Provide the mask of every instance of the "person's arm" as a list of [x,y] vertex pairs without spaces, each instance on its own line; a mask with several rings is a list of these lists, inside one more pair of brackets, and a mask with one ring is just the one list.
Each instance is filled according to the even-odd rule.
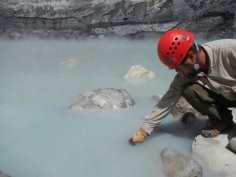
[[167,116],[176,104],[180,98],[181,96],[181,88],[177,90],[175,89],[177,88],[171,86],[164,96],[161,99],[155,106],[150,114],[149,114],[145,117],[145,121],[141,128],[150,135],[154,128]]
[[146,116],[144,124],[142,125],[130,140],[130,144],[142,143],[151,133],[156,126],[166,117],[178,101],[180,99],[183,86],[188,80],[184,79],[185,77],[181,74],[177,74],[175,78],[172,82],[167,92],[155,106],[151,113]]

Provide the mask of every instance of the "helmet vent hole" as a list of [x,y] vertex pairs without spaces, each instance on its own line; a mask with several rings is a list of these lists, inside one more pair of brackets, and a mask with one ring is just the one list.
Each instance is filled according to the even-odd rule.
[[180,45],[180,42],[178,42],[177,45]]
[[173,56],[175,53],[176,52],[172,52]]
[[168,52],[165,54],[169,55],[169,52]]
[[172,42],[172,45],[175,45],[175,42]]
[[177,47],[175,45],[174,49],[177,50]]
[[178,40],[178,37],[176,37],[175,40]]
[[172,50],[172,47],[169,47],[169,50]]

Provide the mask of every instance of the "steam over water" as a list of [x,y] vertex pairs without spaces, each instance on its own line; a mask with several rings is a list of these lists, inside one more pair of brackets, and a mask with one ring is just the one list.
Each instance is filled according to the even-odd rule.
[[[128,145],[128,140],[143,122],[144,118],[152,109],[156,102],[152,99],[153,95],[163,95],[174,77],[174,71],[169,71],[157,60],[156,51],[156,39],[150,40],[135,40],[131,41],[114,39],[108,40],[103,40],[71,41],[60,41],[54,40],[46,41],[38,40],[0,41],[0,152],[0,169],[13,177],[122,177],[163,177],[159,154],[166,147],[171,147],[186,154],[191,154],[191,147],[194,137],[199,133],[200,127],[195,125],[186,126],[176,121],[170,114],[145,143],[134,146]],[[110,88],[125,89],[134,98],[136,105],[128,109],[116,110],[89,111],[73,112],[68,110],[66,106],[70,104],[76,96],[88,90],[99,88]],[[139,64],[155,73],[157,78],[143,83],[131,84],[123,78],[131,66]],[[204,171],[205,176],[211,177],[210,172]]]

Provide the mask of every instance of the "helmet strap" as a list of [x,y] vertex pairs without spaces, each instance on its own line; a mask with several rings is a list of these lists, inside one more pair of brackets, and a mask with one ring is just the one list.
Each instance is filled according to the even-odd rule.
[[196,58],[195,63],[193,68],[195,69],[193,70],[199,71],[200,69],[200,50],[198,45],[195,41],[193,44],[195,52],[196,52]]
[[187,77],[192,80],[197,80],[198,76],[198,75],[200,72],[200,50],[198,44],[195,42],[194,41],[192,48],[196,54],[196,56],[195,63],[192,65],[185,64],[185,66],[190,67],[188,68],[192,68],[192,73],[190,73]]

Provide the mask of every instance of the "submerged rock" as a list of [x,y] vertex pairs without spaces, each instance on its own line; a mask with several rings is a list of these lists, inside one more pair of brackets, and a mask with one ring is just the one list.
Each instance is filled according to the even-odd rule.
[[80,64],[81,61],[78,59],[74,59],[70,58],[65,60],[61,63],[60,64],[61,66],[75,64]]
[[164,148],[166,149],[162,150],[160,157],[161,157],[162,167],[166,177],[202,177],[203,172],[201,167],[195,160],[190,157],[186,156],[183,154],[173,149],[169,148]]
[[1,171],[0,172],[0,177],[11,177],[5,173]]
[[136,103],[135,102],[132,97],[131,98],[127,91],[123,89],[105,88],[103,89],[91,90],[84,93],[76,97],[72,104],[71,104],[67,107],[72,110],[92,109],[116,109],[127,108],[134,105]]

